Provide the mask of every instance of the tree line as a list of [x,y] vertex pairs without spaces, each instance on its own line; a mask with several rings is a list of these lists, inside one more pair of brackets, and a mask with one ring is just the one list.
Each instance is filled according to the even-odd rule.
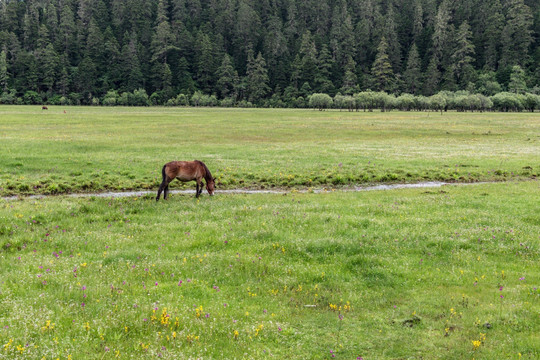
[[540,93],[540,3],[536,0],[160,0],[2,0],[0,4],[0,103],[96,104],[111,105],[197,105],[307,107],[314,94],[326,94],[333,100],[367,92],[396,94],[396,100],[409,95],[419,99],[462,91],[491,100],[495,108],[497,96],[519,98]]

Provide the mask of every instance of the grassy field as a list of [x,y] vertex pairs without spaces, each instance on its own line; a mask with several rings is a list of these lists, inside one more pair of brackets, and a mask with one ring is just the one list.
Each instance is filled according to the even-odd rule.
[[[163,163],[175,159],[198,159],[207,163],[219,183],[216,197],[175,195],[168,201],[155,202],[153,195],[136,198],[74,198],[61,195],[39,199],[0,200],[0,359],[113,359],[117,358],[288,359],[540,359],[540,183],[535,179],[540,173],[540,120],[538,114],[380,113],[317,112],[308,110],[121,108],[52,107],[45,113],[35,107],[4,107],[0,107],[0,196],[158,188]],[[506,181],[429,189],[403,189],[390,191],[301,193],[296,190],[384,182],[412,182],[440,180],[461,182]],[[287,194],[219,194],[220,188],[287,188]]]
[[152,197],[113,199],[55,197],[37,200],[0,202],[1,275],[0,294],[0,358],[61,359],[174,358],[375,359],[537,359],[540,355],[540,213],[538,205],[539,182],[534,181],[422,189],[409,189],[375,192],[331,192],[319,194],[255,195],[219,195],[212,197],[173,196],[170,201],[156,203]]
[[[0,106],[0,195],[43,194],[138,189],[157,189],[161,179],[161,166],[168,161],[198,159],[205,162],[218,180],[218,188],[335,187],[353,184],[384,182],[412,182],[435,180],[469,182],[531,178],[540,175],[540,115],[536,113],[458,113],[398,112],[382,113],[299,110],[160,108],[49,107],[47,112],[36,106]],[[181,187],[176,181],[173,187]]]

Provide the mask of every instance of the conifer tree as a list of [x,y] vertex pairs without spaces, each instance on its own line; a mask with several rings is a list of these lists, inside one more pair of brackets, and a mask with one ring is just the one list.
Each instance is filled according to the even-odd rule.
[[482,2],[481,21],[483,33],[482,34],[483,63],[485,68],[488,70],[495,70],[497,66],[500,54],[499,53],[502,32],[504,24],[504,16],[502,13],[502,6],[500,0],[489,0]]
[[343,79],[343,85],[341,89],[341,92],[347,95],[351,95],[357,91],[358,91],[358,87],[357,82],[358,81],[356,73],[356,64],[354,60],[349,55],[347,63],[345,67],[345,71]]
[[268,75],[265,61],[260,52],[258,53],[257,58],[254,59],[251,51],[248,56],[246,89],[248,98],[252,103],[257,103],[263,98],[267,95],[270,89],[268,85]]
[[523,94],[526,92],[527,88],[525,80],[525,73],[522,68],[518,65],[516,65],[512,67],[512,71],[510,77],[510,81],[508,87],[509,91],[514,93]]
[[306,82],[311,85],[314,84],[314,81],[317,76],[318,69],[317,66],[317,55],[315,45],[312,39],[311,34],[308,30],[302,37],[299,53],[301,60],[301,73],[300,77],[302,83]]
[[422,83],[421,63],[416,44],[414,42],[409,52],[407,62],[407,66],[403,76],[405,91],[412,94],[418,94],[420,89],[421,89]]
[[385,38],[383,36],[377,49],[377,53],[376,58],[373,64],[371,69],[371,73],[373,85],[375,90],[384,91],[391,91],[392,89],[394,79],[394,75],[390,61],[387,53],[387,49],[388,45]]
[[452,56],[452,69],[458,85],[459,84],[464,86],[471,80],[470,75],[474,70],[471,64],[474,60],[473,56],[475,53],[474,46],[472,42],[472,33],[469,24],[465,20],[460,26],[457,33],[455,50]]
[[8,78],[7,63],[7,59],[6,52],[7,51],[3,50],[0,53],[0,89],[2,92],[6,92],[8,88]]
[[337,62],[339,66],[344,66],[348,61],[349,56],[354,56],[354,49],[355,47],[352,20],[347,7],[347,2],[344,0],[338,0],[334,7],[332,18],[332,25],[330,33],[330,44]]
[[215,72],[216,72],[215,57],[213,47],[209,36],[201,31],[199,31],[196,41],[196,58],[197,80],[201,89],[206,93],[210,93],[212,90]]
[[423,91],[424,95],[432,95],[436,93],[439,87],[441,80],[441,74],[438,68],[439,66],[439,62],[436,56],[433,55],[426,70],[426,76],[424,84]]
[[41,80],[40,83],[41,86],[45,91],[52,92],[57,78],[58,78],[58,73],[60,62],[60,60],[52,44],[48,44],[45,49],[38,54],[40,68],[39,72]]
[[319,56],[317,60],[318,71],[315,80],[315,91],[321,93],[332,94],[333,96],[334,90],[334,85],[331,79],[331,74],[332,68],[334,63],[329,50],[327,46],[323,45],[319,53]]
[[531,28],[533,24],[533,19],[531,9],[525,4],[523,0],[508,0],[507,7],[506,24],[504,30],[506,32],[504,41],[502,41],[503,53],[504,55],[501,60],[502,66],[515,64],[524,65],[529,61],[528,50],[529,46],[533,40]]
[[387,52],[391,63],[394,71],[399,71],[401,66],[401,46],[400,46],[397,34],[397,26],[395,22],[395,17],[393,5],[389,4],[388,10],[385,19],[385,29],[384,36],[387,42],[388,46]]
[[127,35],[123,37],[128,41],[122,49],[122,54],[123,64],[122,68],[124,73],[122,77],[124,81],[123,91],[131,92],[142,87],[144,82],[143,74],[141,68],[138,50],[138,45],[137,34],[133,31],[129,36]]
[[236,89],[239,80],[237,71],[233,68],[231,57],[227,54],[225,54],[222,61],[221,65],[218,69],[216,74],[218,79],[217,81],[218,91],[222,98],[232,97],[236,97]]

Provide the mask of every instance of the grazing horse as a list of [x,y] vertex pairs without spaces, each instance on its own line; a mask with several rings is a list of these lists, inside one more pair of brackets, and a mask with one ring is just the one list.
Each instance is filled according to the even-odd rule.
[[48,107],[44,105],[43,107],[42,105],[42,110],[48,110]]
[[196,180],[196,195],[197,199],[201,195],[203,188],[202,178],[204,177],[206,184],[206,188],[209,194],[213,196],[215,185],[215,181],[206,165],[202,162],[197,160],[192,161],[173,161],[164,165],[162,169],[162,177],[163,179],[157,194],[156,201],[158,201],[162,192],[164,193],[163,199],[166,200],[169,192],[169,183],[176,178],[177,179],[184,182]]

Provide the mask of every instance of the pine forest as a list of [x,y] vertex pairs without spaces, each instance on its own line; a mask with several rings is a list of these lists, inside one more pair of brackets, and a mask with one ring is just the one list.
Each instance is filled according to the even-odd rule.
[[[134,105],[200,105],[285,107],[329,107],[328,98],[337,107],[384,107],[385,101],[380,94],[396,99],[409,100],[415,109],[421,99],[450,96],[438,107],[447,107],[452,98],[477,96],[476,101],[482,101],[504,110],[540,108],[540,2],[535,0],[185,0],[0,0],[0,104]],[[521,96],[519,105],[507,104],[512,93]],[[527,95],[534,105],[527,108]],[[347,99],[353,99],[353,105],[347,105]]]

